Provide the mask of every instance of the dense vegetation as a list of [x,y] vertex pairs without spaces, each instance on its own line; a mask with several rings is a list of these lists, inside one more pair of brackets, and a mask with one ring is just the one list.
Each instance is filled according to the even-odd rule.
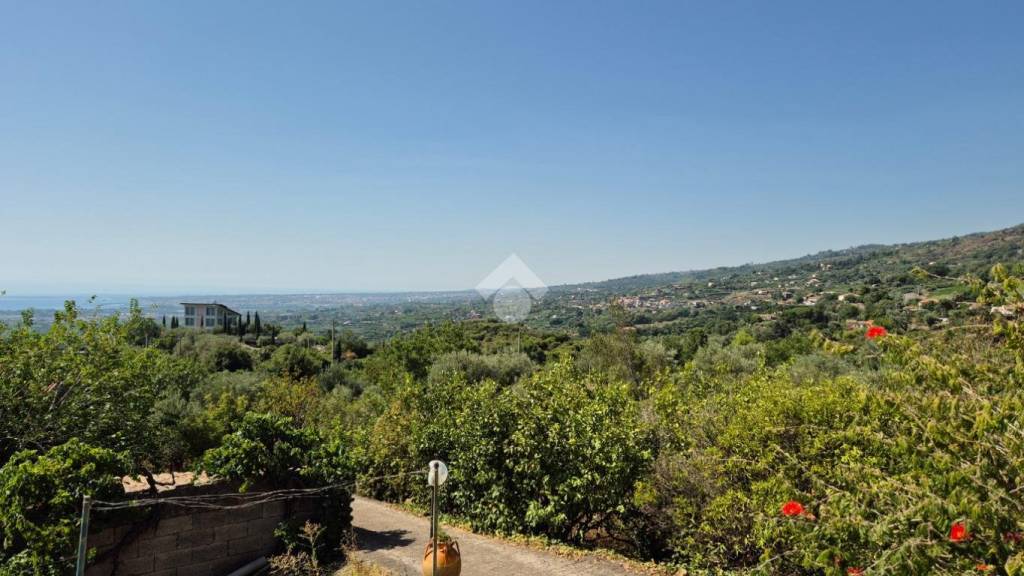
[[[403,475],[438,457],[452,468],[442,499],[445,510],[482,531],[534,534],[585,546],[603,546],[699,574],[1024,574],[1024,431],[1020,417],[1024,404],[1024,269],[991,265],[1020,260],[1019,229],[988,242],[974,237],[940,246],[878,247],[787,264],[816,276],[799,278],[805,294],[771,295],[791,288],[751,288],[749,276],[786,278],[797,273],[761,267],[682,279],[656,289],[686,295],[702,306],[653,310],[643,306],[646,279],[626,282],[620,288],[639,292],[610,294],[578,330],[510,326],[487,320],[433,323],[383,342],[368,343],[355,333],[276,328],[270,340],[163,327],[134,307],[127,317],[83,320],[72,303],[45,332],[34,330],[30,313],[19,326],[0,327],[0,574],[61,573],[70,559],[77,503],[85,493],[110,496],[120,475],[200,468],[227,478],[289,486],[345,483],[358,474],[361,489],[373,497],[424,505],[423,479]],[[709,283],[732,291],[714,300],[700,293]]]

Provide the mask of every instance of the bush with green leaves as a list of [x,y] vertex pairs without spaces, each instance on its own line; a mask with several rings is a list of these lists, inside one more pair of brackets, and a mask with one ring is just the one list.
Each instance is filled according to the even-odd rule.
[[128,339],[126,326],[115,317],[96,320],[82,320],[74,303],[69,302],[63,311],[56,313],[54,322],[46,333],[38,333],[28,326],[7,329],[0,325],[0,406],[18,408],[0,410],[0,464],[18,449],[52,447],[75,437],[92,445],[128,452],[136,463],[152,463],[157,441],[150,417],[161,391],[191,389],[202,376],[191,364],[168,356],[157,350],[132,346]]
[[479,354],[463,350],[444,354],[438,357],[431,366],[428,375],[428,381],[433,382],[442,381],[456,375],[461,375],[468,383],[476,383],[489,379],[503,385],[510,385],[522,377],[528,375],[534,371],[535,365],[526,354],[520,353]]
[[[631,492],[636,481],[643,476],[652,455],[651,437],[625,384],[610,383],[579,376],[567,362],[528,377],[515,386],[501,386],[490,380],[470,385],[459,377],[426,385],[408,379],[369,434],[366,458],[367,476],[401,473],[435,458],[448,462],[452,473],[445,487],[446,511],[465,517],[475,528],[505,532],[525,531],[579,542],[588,531],[608,525],[623,509],[623,495]],[[427,497],[420,478],[365,484],[375,495],[397,499]]]
[[130,470],[128,457],[110,450],[89,446],[75,438],[41,453],[34,450],[17,451],[0,469],[0,575],[38,574],[55,576],[66,573],[74,563],[81,506],[84,495],[108,500],[124,494],[119,479]]
[[210,372],[250,370],[254,367],[253,355],[232,336],[194,331],[187,332],[181,336],[174,348],[175,355],[193,359]]
[[[825,357],[837,356],[837,364],[817,363],[829,372],[808,376],[812,365],[735,369],[732,361],[695,363],[653,391],[661,448],[651,474],[633,494],[633,512],[624,517],[623,533],[634,533],[636,549],[648,556],[673,559],[691,570],[751,572],[766,574],[960,574],[988,570],[1020,575],[1024,559],[1024,502],[1018,493],[1024,480],[1024,440],[1019,416],[1024,408],[1024,374],[1019,343],[1011,335],[1018,325],[1002,318],[994,334],[983,326],[965,327],[915,339],[888,334],[852,346],[815,338]],[[988,304],[1017,306],[1022,294],[1017,283],[997,269],[983,292]],[[787,501],[799,502],[801,512],[787,517],[780,508]],[[841,366],[839,376],[829,366]]]
[[207,452],[202,461],[202,470],[221,478],[240,482],[240,491],[246,491],[256,486],[271,488],[328,488],[321,500],[318,520],[323,524],[325,551],[338,554],[344,534],[351,526],[351,496],[355,478],[355,469],[351,438],[342,432],[326,435],[309,428],[301,428],[294,425],[291,418],[266,413],[247,413],[234,432],[226,436],[220,446]]
[[202,462],[202,470],[226,479],[241,482],[240,491],[246,491],[256,482],[266,483],[275,488],[292,488],[301,485],[303,477],[311,475],[311,456],[316,448],[318,439],[312,431],[294,426],[291,418],[267,413],[250,412],[245,415],[235,431],[223,438],[221,445],[206,452]]
[[316,377],[321,371],[325,364],[325,360],[317,351],[293,344],[285,344],[276,349],[265,366],[266,370],[272,374],[297,380]]

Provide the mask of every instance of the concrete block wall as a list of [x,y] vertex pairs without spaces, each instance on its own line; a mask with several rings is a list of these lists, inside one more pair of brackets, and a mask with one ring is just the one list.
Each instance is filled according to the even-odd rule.
[[274,537],[274,530],[282,521],[293,519],[301,521],[314,518],[320,502],[312,497],[284,502],[274,502],[230,510],[194,510],[162,505],[159,520],[137,520],[99,527],[89,535],[89,548],[96,548],[98,562],[87,569],[86,576],[221,576],[258,558],[278,552],[279,541]]

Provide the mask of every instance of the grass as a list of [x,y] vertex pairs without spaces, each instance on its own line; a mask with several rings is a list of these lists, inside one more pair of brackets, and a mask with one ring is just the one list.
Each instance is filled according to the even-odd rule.
[[336,572],[334,576],[391,576],[392,573],[382,568],[362,560],[353,558],[348,561],[341,569]]

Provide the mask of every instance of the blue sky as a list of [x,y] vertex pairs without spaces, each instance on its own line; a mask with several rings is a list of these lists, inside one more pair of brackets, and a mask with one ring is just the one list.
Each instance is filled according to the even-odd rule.
[[11,293],[348,291],[470,288],[514,251],[549,284],[771,260],[851,245],[931,239],[1024,223],[1024,2],[408,2],[128,2],[0,2],[0,286]]

